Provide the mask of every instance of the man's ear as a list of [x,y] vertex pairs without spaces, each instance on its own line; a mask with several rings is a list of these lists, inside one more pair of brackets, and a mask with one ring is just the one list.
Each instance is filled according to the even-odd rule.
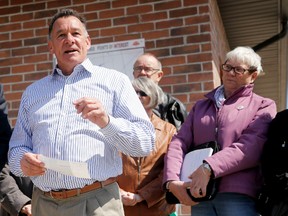
[[157,74],[157,78],[156,79],[157,83],[160,82],[160,81],[162,78],[164,74],[163,71],[158,71]]
[[54,54],[53,45],[52,47],[52,43],[49,39],[48,43],[48,47],[50,54]]
[[86,39],[87,49],[88,51],[90,49],[91,45],[91,39],[89,35],[88,35]]

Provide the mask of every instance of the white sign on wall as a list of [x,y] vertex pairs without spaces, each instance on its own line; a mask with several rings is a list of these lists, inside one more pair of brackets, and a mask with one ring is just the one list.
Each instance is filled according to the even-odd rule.
[[144,39],[137,39],[133,40],[122,41],[109,43],[107,43],[94,45],[93,44],[89,50],[88,55],[89,58],[93,64],[117,70],[124,73],[131,79],[133,79],[133,65],[136,60],[138,56],[144,53],[145,41]]

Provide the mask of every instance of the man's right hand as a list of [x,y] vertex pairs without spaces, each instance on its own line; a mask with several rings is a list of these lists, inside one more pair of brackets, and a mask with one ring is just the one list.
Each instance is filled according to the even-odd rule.
[[20,162],[22,171],[25,176],[37,176],[42,175],[44,174],[46,170],[44,166],[44,163],[38,159],[38,154],[29,153],[25,153],[23,157]]

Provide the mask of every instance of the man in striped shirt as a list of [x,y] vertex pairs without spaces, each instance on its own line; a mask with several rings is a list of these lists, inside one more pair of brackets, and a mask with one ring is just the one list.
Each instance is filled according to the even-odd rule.
[[[95,66],[90,61],[87,57],[87,52],[91,45],[91,40],[86,30],[85,19],[74,10],[64,9],[53,17],[49,26],[49,40],[48,44],[50,53],[55,55],[57,59],[57,64],[52,73],[48,76],[30,85],[23,93],[17,121],[11,139],[9,149],[9,164],[12,172],[19,176],[30,176],[35,186],[32,199],[32,215],[43,216],[59,215],[64,216],[124,215],[118,186],[115,182],[117,176],[122,173],[122,163],[119,152],[133,156],[147,156],[153,148],[155,140],[154,129],[127,76],[117,71]],[[64,174],[51,169],[46,169],[39,155],[64,161],[77,162],[84,162],[88,164],[88,170],[91,178],[84,178]]]

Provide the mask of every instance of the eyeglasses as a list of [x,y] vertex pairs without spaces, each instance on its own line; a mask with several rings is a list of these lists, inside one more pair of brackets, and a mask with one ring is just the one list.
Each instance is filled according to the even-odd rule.
[[155,73],[161,69],[157,69],[149,67],[138,66],[133,68],[134,71],[140,73],[143,69],[145,72],[145,73],[150,75],[154,72]]
[[144,97],[148,96],[146,93],[140,90],[135,90],[136,94],[139,96]]
[[240,66],[233,67],[232,65],[228,64],[222,64],[222,67],[221,65],[222,70],[226,72],[230,72],[232,70],[237,74],[242,75],[240,74],[244,74],[247,71],[251,73],[256,71],[257,69],[256,67],[252,66],[248,69],[246,69]]

